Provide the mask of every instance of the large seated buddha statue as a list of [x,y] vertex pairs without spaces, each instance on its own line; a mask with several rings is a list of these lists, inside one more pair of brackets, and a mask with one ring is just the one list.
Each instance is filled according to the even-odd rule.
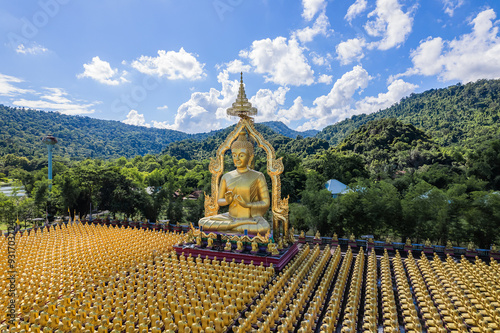
[[264,175],[260,172],[250,169],[249,164],[253,158],[254,150],[253,144],[247,140],[245,131],[240,131],[238,138],[231,146],[232,158],[236,169],[227,173],[222,176],[219,187],[217,202],[219,206],[229,206],[227,213],[220,214],[203,218],[199,221],[199,225],[206,231],[213,231],[232,232],[243,233],[245,229],[251,234],[255,234],[259,233],[264,234],[270,230],[270,225],[263,217],[270,205],[269,193],[266,181]]
[[[265,235],[271,232],[270,223],[263,217],[271,206],[272,211],[273,237],[277,239],[288,235],[288,198],[281,199],[281,190],[280,175],[284,169],[281,158],[277,158],[273,147],[255,128],[253,118],[257,113],[257,109],[253,107],[246,97],[242,76],[237,99],[227,111],[227,115],[240,117],[240,119],[234,130],[227,137],[217,150],[216,157],[211,159],[209,169],[212,175],[211,195],[205,194],[205,217],[201,219],[198,224],[205,231],[214,231],[228,233],[244,233]],[[270,178],[272,186],[270,195],[264,175],[252,169],[252,163],[254,156],[254,147],[249,138],[254,140],[267,154],[267,173]],[[230,149],[236,170],[224,173],[224,153]],[[218,208],[228,206],[228,212],[220,214]]]

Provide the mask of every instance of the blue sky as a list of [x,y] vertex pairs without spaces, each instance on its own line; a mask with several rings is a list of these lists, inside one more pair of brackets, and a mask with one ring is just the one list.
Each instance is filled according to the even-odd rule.
[[278,120],[297,130],[320,129],[356,114],[371,113],[390,106],[411,93],[489,78],[500,78],[499,1],[461,0],[301,0],[185,0],[181,1],[155,0],[90,1],[70,0],[3,1],[0,10],[0,104],[122,121],[134,125],[174,129],[191,133],[204,132],[228,126],[237,120],[226,116],[226,110],[235,100],[239,83],[239,72],[243,70],[247,96],[258,111],[256,122]]

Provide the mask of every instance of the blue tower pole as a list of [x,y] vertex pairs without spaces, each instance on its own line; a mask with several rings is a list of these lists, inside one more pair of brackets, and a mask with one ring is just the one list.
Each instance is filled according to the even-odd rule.
[[48,183],[49,189],[50,192],[52,188],[52,151],[53,145],[48,144],[48,179],[49,185]]
[[52,188],[52,150],[54,145],[57,144],[57,140],[54,136],[50,135],[48,135],[41,141],[48,146],[48,179],[49,185],[48,183],[49,190],[49,194]]

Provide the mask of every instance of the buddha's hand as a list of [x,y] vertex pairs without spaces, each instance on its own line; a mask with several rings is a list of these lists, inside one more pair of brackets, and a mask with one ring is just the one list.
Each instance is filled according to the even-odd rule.
[[227,191],[224,195],[226,202],[228,205],[232,203],[234,196],[233,197],[233,192],[231,191]]
[[250,207],[247,203],[243,198],[241,195],[237,195],[233,198],[243,207],[246,208],[250,208]]

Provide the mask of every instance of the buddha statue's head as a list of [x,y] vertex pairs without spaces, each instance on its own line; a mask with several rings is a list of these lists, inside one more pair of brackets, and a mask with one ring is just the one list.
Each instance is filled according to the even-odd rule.
[[231,146],[231,151],[234,164],[236,168],[241,169],[245,168],[249,165],[251,168],[254,155],[254,149],[253,145],[247,138],[245,131],[241,131],[239,134],[238,139],[233,142]]

